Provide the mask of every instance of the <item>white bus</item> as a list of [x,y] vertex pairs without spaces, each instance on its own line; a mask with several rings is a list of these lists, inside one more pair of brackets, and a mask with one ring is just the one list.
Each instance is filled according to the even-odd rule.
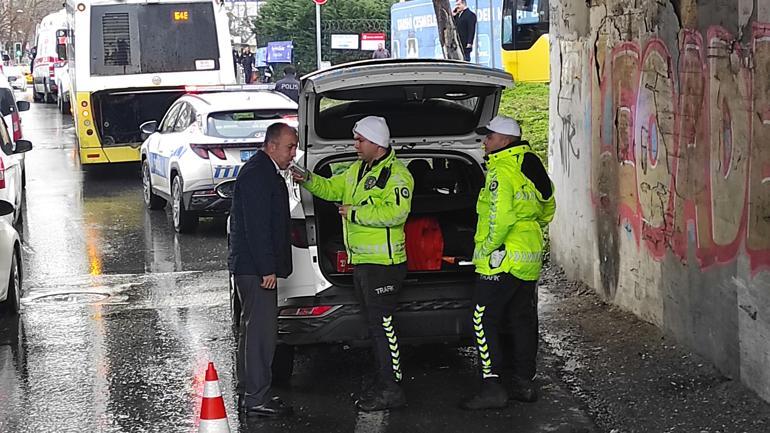
[[224,8],[211,0],[157,0],[153,2],[142,0],[67,0],[66,7],[68,19],[67,41],[72,109],[78,142],[81,164],[91,164],[139,161],[142,140],[140,124],[150,120],[159,121],[174,100],[184,93],[187,86],[232,84],[236,83],[227,14]]

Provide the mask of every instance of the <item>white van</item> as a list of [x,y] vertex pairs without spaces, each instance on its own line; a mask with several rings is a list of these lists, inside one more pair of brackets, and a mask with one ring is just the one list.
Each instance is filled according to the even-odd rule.
[[55,103],[59,96],[62,77],[66,70],[67,65],[66,52],[66,14],[64,8],[43,18],[37,29],[34,48],[33,71],[33,101]]

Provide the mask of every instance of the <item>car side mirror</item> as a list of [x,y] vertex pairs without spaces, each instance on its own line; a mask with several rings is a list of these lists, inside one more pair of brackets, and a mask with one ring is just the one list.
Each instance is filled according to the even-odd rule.
[[235,179],[231,180],[224,181],[217,185],[215,189],[216,192],[219,197],[225,199],[232,199],[234,193]]
[[142,123],[140,126],[140,129],[143,134],[151,135],[157,131],[157,121],[153,120]]
[[0,216],[3,216],[11,214],[14,212],[14,205],[9,202],[4,200],[0,200]]
[[19,154],[27,152],[31,150],[32,150],[33,146],[31,142],[27,140],[20,139],[15,141],[14,155],[15,154]]
[[28,111],[30,108],[30,103],[27,101],[17,101],[17,107],[19,112],[26,111]]

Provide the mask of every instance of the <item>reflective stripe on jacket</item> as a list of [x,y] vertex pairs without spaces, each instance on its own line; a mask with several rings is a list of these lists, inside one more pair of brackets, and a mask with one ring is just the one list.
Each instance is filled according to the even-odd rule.
[[347,218],[343,222],[343,236],[351,264],[378,264],[387,265],[404,263],[406,259],[404,225],[410,212],[414,180],[403,163],[395,157],[395,152],[391,149],[387,155],[376,164],[358,180],[359,172],[362,168],[363,161],[359,160],[355,162],[343,173],[327,178],[313,174],[303,186],[314,195],[325,200],[352,206]]
[[530,179],[526,177],[522,171],[522,164],[526,153],[531,152],[531,147],[527,144],[521,144],[490,154],[487,163],[488,173],[477,203],[478,218],[473,261],[479,274],[490,275],[507,272],[525,281],[538,280],[542,266],[543,246],[543,227],[552,221],[555,211],[555,203],[552,182],[550,195],[546,200]]

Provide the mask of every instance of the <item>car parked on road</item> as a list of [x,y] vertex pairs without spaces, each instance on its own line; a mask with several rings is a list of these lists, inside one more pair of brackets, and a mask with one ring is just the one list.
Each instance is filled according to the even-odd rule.
[[[374,60],[341,65],[302,77],[299,113],[300,154],[296,163],[317,175],[328,176],[344,171],[357,157],[352,138],[353,125],[364,116],[377,115],[386,118],[391,132],[391,144],[414,177],[412,209],[405,227],[408,271],[397,309],[399,340],[405,343],[460,343],[471,339],[470,312],[475,269],[471,262],[476,219],[475,206],[484,178],[482,138],[474,130],[488,123],[497,112],[504,88],[514,84],[509,73],[463,62],[416,60]],[[322,343],[365,344],[368,330],[360,316],[360,306],[353,293],[352,266],[347,263],[341,220],[336,205],[314,197],[287,178],[290,194],[293,274],[278,284],[279,319],[279,346],[274,363],[274,374],[285,378],[293,369],[293,347]],[[240,315],[240,302],[231,276],[230,283],[233,322],[237,325]],[[222,183],[217,191],[225,196],[232,187]]]
[[159,124],[155,120],[141,124],[142,133],[148,135],[141,147],[142,172],[144,201],[147,208],[155,210],[164,208],[170,202],[174,227],[177,232],[184,233],[195,231],[199,217],[225,215],[229,212],[230,202],[217,196],[214,190],[218,183],[236,177],[241,167],[261,146],[267,127],[277,121],[284,121],[296,127],[297,104],[284,95],[258,86],[224,86],[192,89],[173,103]]
[[5,200],[0,200],[0,313],[17,314],[20,309],[20,302],[22,287],[22,265],[21,244],[19,234],[9,221],[4,216],[14,214],[14,206],[9,202]]
[[6,77],[8,82],[12,89],[18,90],[24,92],[26,91],[27,87],[27,83],[23,68],[22,66],[7,66],[3,68],[3,73]]
[[13,223],[18,222],[21,215],[21,208],[26,180],[24,153],[31,149],[31,143],[21,139],[21,120],[19,116],[19,111],[29,110],[29,102],[23,101],[16,101],[12,92],[6,83],[0,83],[0,113],[2,117],[0,124],[0,199],[9,201],[13,204],[15,210],[10,217]]

